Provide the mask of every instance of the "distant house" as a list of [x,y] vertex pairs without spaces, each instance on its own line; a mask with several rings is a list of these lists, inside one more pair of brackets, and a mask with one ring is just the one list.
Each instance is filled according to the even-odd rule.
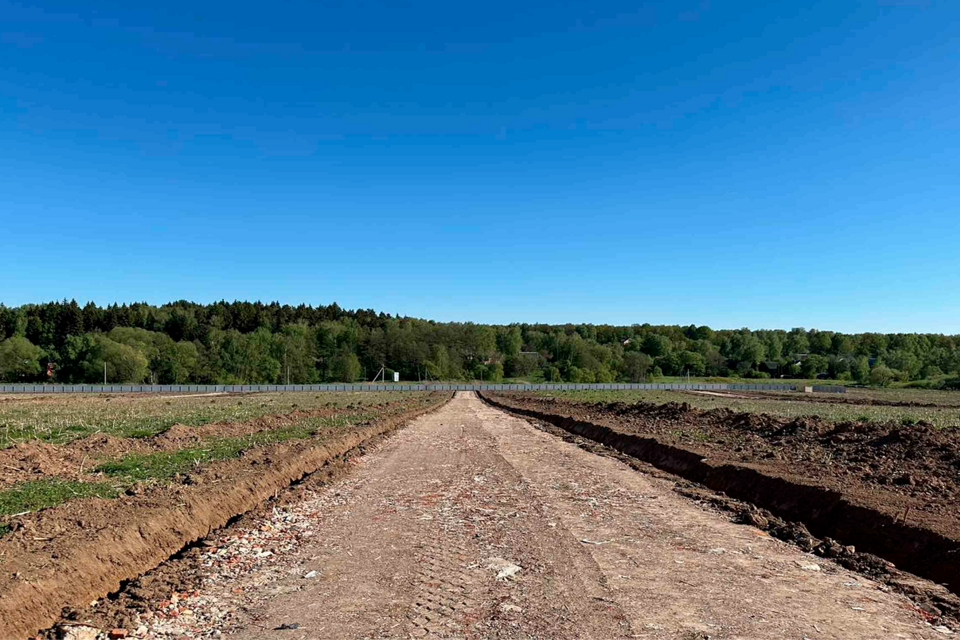
[[780,374],[783,367],[779,362],[773,361],[765,361],[760,363],[759,367],[758,367],[760,371],[769,373],[773,377],[778,377]]

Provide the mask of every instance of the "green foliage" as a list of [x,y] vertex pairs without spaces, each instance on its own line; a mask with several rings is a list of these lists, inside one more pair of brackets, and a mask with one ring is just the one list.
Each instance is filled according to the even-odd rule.
[[665,376],[753,376],[762,371],[794,377],[824,374],[871,384],[871,370],[882,364],[894,372],[892,381],[913,382],[960,376],[960,336],[905,334],[846,334],[798,328],[788,330],[715,330],[702,326],[512,324],[507,326],[434,322],[363,310],[347,311],[335,304],[315,307],[224,301],[203,305],[180,301],[158,307],[140,303],[102,307],[89,303],[81,308],[73,300],[11,308],[0,305],[0,346],[13,337],[24,339],[41,351],[27,371],[9,371],[11,358],[0,355],[0,376],[25,380],[43,380],[46,362],[56,363],[56,382],[102,382],[105,362],[110,382],[211,383],[295,383],[356,380],[384,365],[408,379],[457,380],[476,376],[478,363],[502,362],[505,376],[561,382],[567,380],[642,381],[659,369]]
[[886,365],[880,364],[873,368],[870,374],[870,380],[872,384],[883,387],[888,386],[896,377],[896,373]]
[[337,381],[350,383],[355,381],[360,377],[361,371],[361,366],[358,358],[355,354],[344,348],[334,359],[332,364],[331,371],[333,379]]
[[812,379],[817,377],[819,374],[827,372],[829,364],[827,358],[822,355],[815,354],[811,354],[801,362],[801,372],[804,377]]
[[42,350],[23,337],[14,336],[0,342],[0,380],[12,382],[31,381],[39,376],[42,370],[40,363]]
[[229,395],[211,397],[191,395],[177,398],[149,394],[115,402],[92,396],[63,395],[43,403],[28,403],[14,402],[0,404],[0,450],[21,441],[37,440],[59,444],[100,432],[123,438],[140,438],[153,436],[176,424],[197,426],[219,421],[241,421],[254,419],[269,414],[287,414],[296,409],[315,409],[320,407],[341,406],[355,403],[376,404],[406,397],[406,392],[365,392],[359,395],[338,393],[303,394],[296,392],[260,393],[254,401],[243,401]]
[[684,351],[679,354],[679,364],[681,370],[677,373],[688,373],[692,376],[701,376],[706,373],[707,365],[705,357],[698,353],[690,351]]
[[645,336],[642,341],[641,351],[646,354],[654,358],[664,356],[671,350],[671,343],[667,337],[657,334],[652,333]]
[[515,356],[510,356],[506,357],[503,364],[505,375],[512,378],[517,377],[526,377],[530,376],[540,368],[540,356],[536,354],[522,354]]
[[500,363],[491,363],[486,366],[486,372],[485,381],[492,383],[498,383],[502,382],[504,375],[504,366]]
[[102,361],[106,364],[106,381],[112,383],[138,383],[144,381],[148,374],[148,360],[144,354],[133,347],[114,341],[102,336],[96,337],[100,343]]
[[505,356],[510,357],[517,356],[521,350],[522,344],[522,338],[521,327],[514,325],[501,331],[497,334],[496,341],[498,350]]
[[200,446],[169,451],[162,451],[145,454],[135,453],[129,454],[120,459],[105,462],[96,467],[92,471],[121,479],[125,482],[170,478],[176,474],[184,474],[208,462],[239,457],[245,450],[290,440],[308,438],[314,435],[319,428],[343,427],[371,417],[365,413],[327,417],[301,419],[297,424],[287,427],[257,432],[245,437],[209,439]]
[[0,515],[8,515],[37,510],[58,505],[71,499],[90,497],[113,498],[118,494],[117,489],[107,483],[97,482],[81,482],[52,477],[18,483],[11,488],[0,492]]
[[623,359],[622,372],[624,376],[629,382],[636,383],[645,381],[653,364],[653,359],[648,355],[644,353],[634,352],[624,354]]

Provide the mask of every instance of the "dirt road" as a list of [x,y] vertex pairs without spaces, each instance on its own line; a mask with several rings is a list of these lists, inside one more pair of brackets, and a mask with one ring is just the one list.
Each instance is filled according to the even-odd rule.
[[640,473],[615,460],[591,454],[480,402],[473,393],[461,393],[441,410],[417,419],[313,503],[302,508],[316,524],[316,535],[292,557],[260,568],[271,575],[270,586],[252,594],[250,585],[267,582],[249,575],[233,591],[246,590],[247,610],[243,628],[223,633],[236,638],[396,638],[429,636],[479,638],[811,638],[943,638],[923,620],[909,602],[867,580],[744,525],[736,525],[673,492],[673,481]]

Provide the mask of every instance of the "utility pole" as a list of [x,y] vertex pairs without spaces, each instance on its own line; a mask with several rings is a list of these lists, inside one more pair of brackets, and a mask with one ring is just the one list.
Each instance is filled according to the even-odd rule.
[[104,385],[108,384],[107,383],[107,366],[105,360],[103,364],[104,378]]

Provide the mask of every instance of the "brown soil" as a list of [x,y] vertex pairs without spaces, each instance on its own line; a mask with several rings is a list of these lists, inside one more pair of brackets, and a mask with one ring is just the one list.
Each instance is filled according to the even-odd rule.
[[927,424],[908,425],[857,423],[834,423],[814,418],[787,419],[765,414],[736,413],[728,409],[697,410],[684,403],[653,404],[577,403],[520,394],[502,394],[489,398],[502,406],[547,421],[650,462],[659,467],[767,508],[788,519],[804,521],[818,536],[832,537],[895,562],[898,566],[943,583],[958,591],[960,532],[960,438],[956,433],[938,430]]
[[104,433],[98,433],[60,445],[37,442],[21,442],[0,451],[0,486],[52,476],[70,479],[90,479],[89,470],[104,459],[118,457],[132,452],[145,453],[157,451],[172,451],[192,446],[210,438],[238,437],[291,425],[306,417],[322,417],[351,414],[359,409],[382,412],[394,411],[403,404],[400,400],[373,405],[326,407],[308,410],[295,410],[286,414],[272,414],[241,422],[229,421],[210,423],[198,426],[175,424],[157,435],[147,438],[122,438]]
[[359,458],[369,451],[377,449],[391,436],[392,432],[370,438],[342,455],[331,459],[315,472],[293,483],[207,537],[188,545],[153,569],[123,583],[120,590],[98,599],[94,607],[66,607],[62,612],[62,621],[39,634],[45,640],[61,640],[63,626],[78,622],[102,629],[134,629],[138,618],[158,603],[170,600],[171,596],[186,597],[202,588],[207,569],[204,564],[208,559],[204,554],[217,549],[223,543],[244,534],[248,529],[260,530],[263,519],[278,509],[308,500],[315,494],[354,469]]
[[[370,440],[397,428],[404,422],[449,400],[449,394],[434,393],[418,402],[405,406],[399,404],[375,420],[352,429],[323,431],[313,438],[253,449],[236,459],[209,464],[181,479],[181,484],[137,488],[115,500],[81,499],[12,519],[15,530],[2,538],[3,572],[0,576],[0,626],[4,637],[24,637],[56,622],[63,607],[77,607],[118,589],[121,583],[152,568],[189,544],[227,523],[232,518],[251,509],[289,485]],[[50,447],[29,445],[41,465]]]
[[[950,629],[931,627],[943,622],[885,586],[748,526],[737,525],[677,493],[675,477],[637,472],[609,458],[593,455],[477,401],[474,394],[461,393],[444,408],[417,419],[357,465],[355,472],[329,488],[226,529],[191,551],[198,579],[183,581],[175,574],[156,572],[129,585],[113,604],[100,602],[71,613],[78,623],[139,629],[143,638],[413,638],[648,638],[658,640],[705,638],[803,638],[855,640],[883,637],[936,638]],[[264,561],[255,558],[266,550],[273,554]]]
[[674,393],[685,394],[708,395],[747,399],[778,400],[824,404],[837,404],[863,406],[880,406],[922,408],[960,408],[960,403],[937,403],[910,401],[888,400],[847,396],[835,394],[826,395],[822,394],[816,395],[797,393],[790,394],[784,393],[740,391],[730,392],[721,391],[701,392],[693,390],[679,390]]

